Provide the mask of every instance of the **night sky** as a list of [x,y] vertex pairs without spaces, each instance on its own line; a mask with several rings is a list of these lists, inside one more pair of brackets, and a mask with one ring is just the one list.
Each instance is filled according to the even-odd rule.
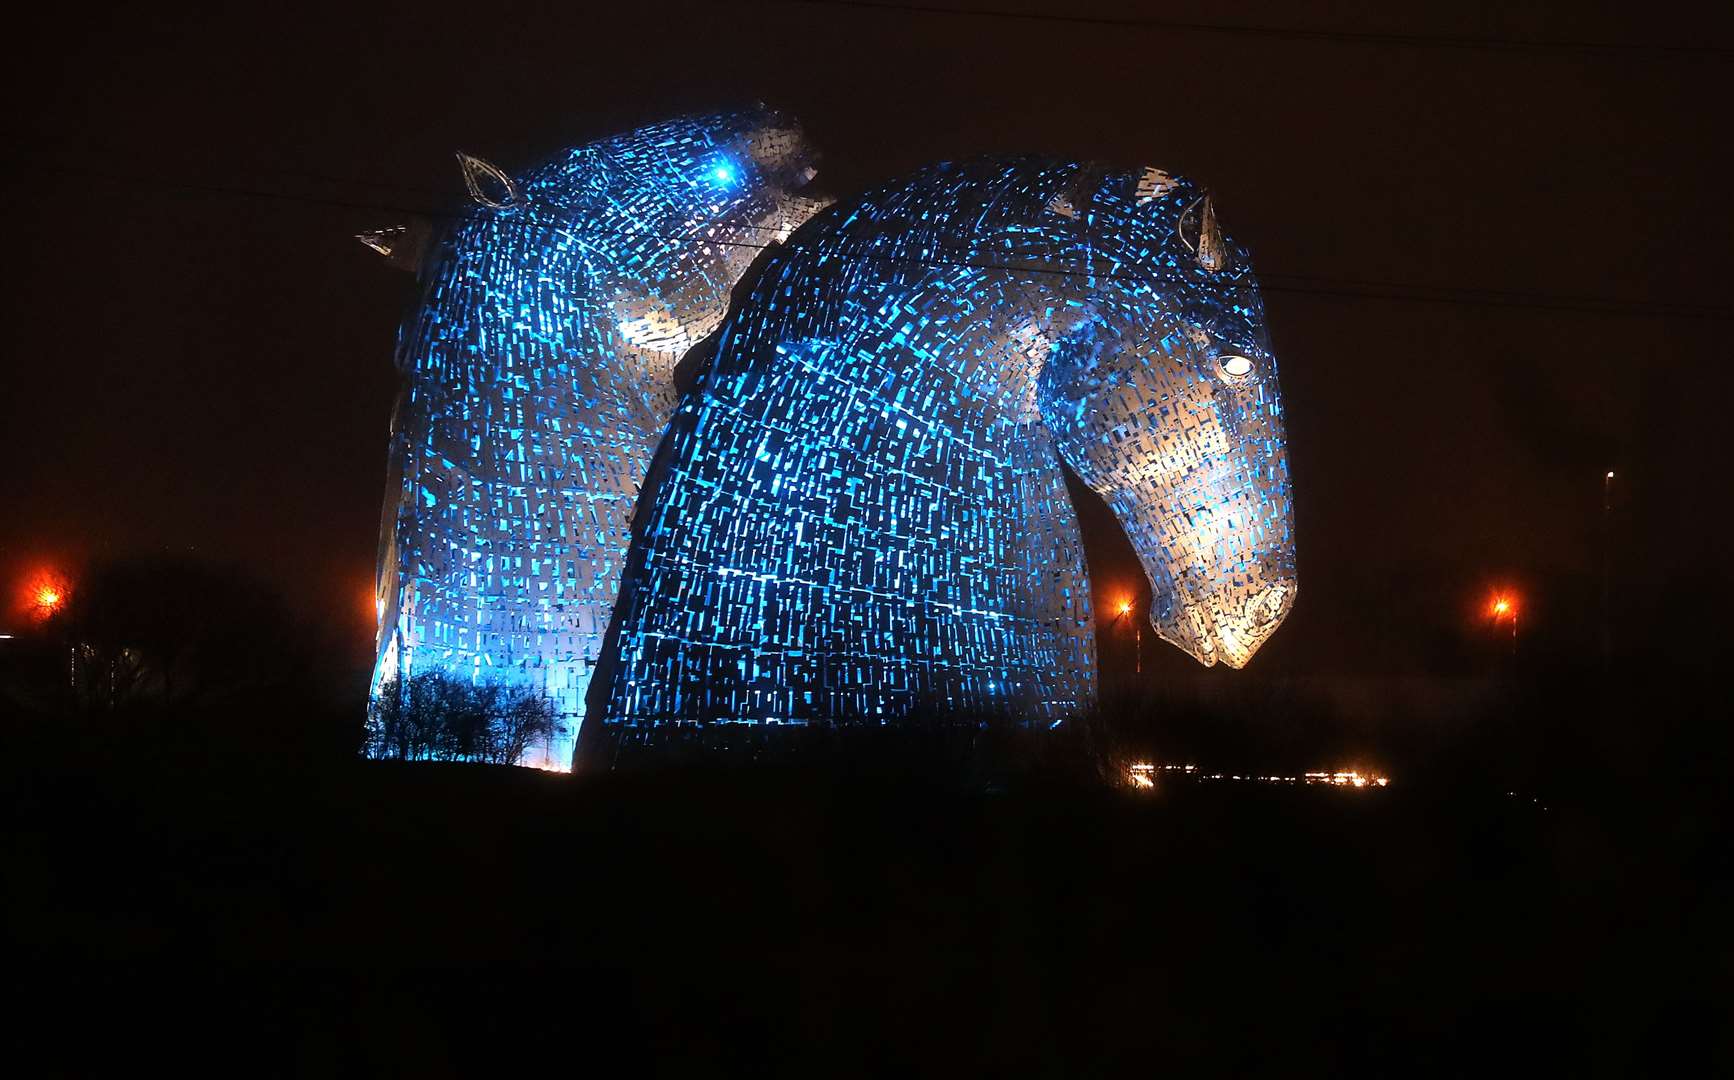
[[[300,611],[353,640],[358,664],[368,663],[395,329],[414,298],[413,281],[355,242],[353,234],[461,200],[456,148],[518,171],[564,148],[687,111],[765,101],[798,116],[822,154],[818,187],[844,197],[930,161],[982,153],[1037,152],[1163,167],[1209,184],[1226,228],[1254,254],[1287,406],[1302,583],[1295,613],[1248,670],[1301,675],[1456,670],[1483,599],[1496,585],[1520,590],[1536,648],[1584,648],[1595,605],[1603,472],[1618,470],[1615,565],[1622,636],[1656,645],[1724,632],[1729,356],[1730,154],[1727,121],[1734,17],[1669,16],[1655,5],[1531,5],[1442,3],[1400,14],[1381,5],[1165,4],[1164,21],[1324,31],[1302,35],[942,14],[850,4],[548,5],[522,11],[416,3],[391,12],[238,11],[198,18],[151,6],[113,17],[45,4],[13,38],[5,177],[11,250],[0,421],[0,580],[15,603],[40,568],[164,549],[243,564],[282,588]],[[1137,582],[1129,549],[1100,505],[1081,506],[1099,597],[1125,596]],[[1142,5],[995,2],[986,7],[1156,18]],[[1151,654],[1156,678],[1192,665],[1166,647]],[[1502,47],[1534,39],[1614,47]]]

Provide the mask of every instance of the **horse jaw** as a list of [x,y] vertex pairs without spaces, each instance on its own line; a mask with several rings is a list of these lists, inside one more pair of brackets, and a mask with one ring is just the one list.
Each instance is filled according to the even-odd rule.
[[1109,340],[1108,347],[1060,349],[1042,374],[1041,415],[1063,457],[1079,477],[1109,503],[1138,557],[1152,589],[1150,621],[1157,635],[1207,666],[1243,667],[1284,621],[1298,594],[1286,449],[1273,361],[1263,350],[1254,350],[1266,371],[1260,378],[1225,386],[1216,375],[1215,357],[1185,350],[1172,355],[1143,351]]
[[1136,483],[1104,492],[1139,558],[1153,591],[1149,620],[1157,635],[1208,667],[1219,663],[1241,669],[1284,621],[1298,593],[1286,485],[1275,491],[1255,480],[1278,470],[1264,470],[1237,453],[1206,467],[1191,469],[1179,483]]

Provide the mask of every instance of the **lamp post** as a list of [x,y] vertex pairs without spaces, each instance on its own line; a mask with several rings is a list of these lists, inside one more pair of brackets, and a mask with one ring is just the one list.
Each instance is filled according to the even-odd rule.
[[1612,489],[1616,473],[1610,470],[1605,472],[1601,521],[1602,529],[1602,546],[1600,604],[1600,644],[1603,663],[1607,663],[1611,656],[1610,590],[1612,545],[1613,540],[1611,527]]
[[1515,656],[1517,645],[1518,623],[1518,610],[1515,602],[1504,596],[1495,598],[1492,609],[1495,623],[1503,616],[1509,615],[1511,620],[1511,655]]
[[1133,616],[1133,603],[1129,600],[1125,600],[1120,603],[1115,622],[1124,617],[1134,630],[1135,638],[1135,674],[1141,675],[1141,624]]

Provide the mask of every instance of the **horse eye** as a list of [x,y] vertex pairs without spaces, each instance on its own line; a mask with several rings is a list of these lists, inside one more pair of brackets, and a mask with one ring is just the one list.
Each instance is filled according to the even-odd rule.
[[1250,375],[1254,367],[1253,361],[1244,356],[1236,355],[1228,355],[1219,358],[1219,367],[1223,374],[1231,380],[1238,380],[1243,379]]

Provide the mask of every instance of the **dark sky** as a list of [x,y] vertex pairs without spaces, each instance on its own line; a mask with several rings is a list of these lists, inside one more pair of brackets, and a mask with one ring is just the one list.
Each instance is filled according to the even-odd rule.
[[[45,4],[12,42],[5,183],[13,251],[0,408],[0,576],[11,599],[39,566],[165,548],[249,564],[366,651],[396,330],[414,289],[351,235],[459,199],[458,147],[518,170],[562,148],[682,112],[763,99],[798,116],[822,151],[820,185],[843,196],[931,160],[988,152],[1033,151],[1164,167],[1210,184],[1225,222],[1260,270],[1288,410],[1301,557],[1297,611],[1252,667],[1287,673],[1444,669],[1484,590],[1502,582],[1524,589],[1537,636],[1575,648],[1593,605],[1602,471],[1621,472],[1618,578],[1631,637],[1720,631],[1723,619],[1692,596],[1728,597],[1725,529],[1731,226],[1728,122],[1734,18],[1629,4],[1438,3],[1398,13],[1380,5],[997,3],[996,8],[1322,31],[1324,35],[1241,33],[786,4],[505,5],[318,11],[293,6],[191,17],[154,5],[116,16]],[[1130,555],[1099,509],[1083,508],[1099,591],[1118,596],[1134,581]],[[1488,48],[1463,39],[1607,43],[1614,48]],[[1191,664],[1167,649],[1158,672]]]

